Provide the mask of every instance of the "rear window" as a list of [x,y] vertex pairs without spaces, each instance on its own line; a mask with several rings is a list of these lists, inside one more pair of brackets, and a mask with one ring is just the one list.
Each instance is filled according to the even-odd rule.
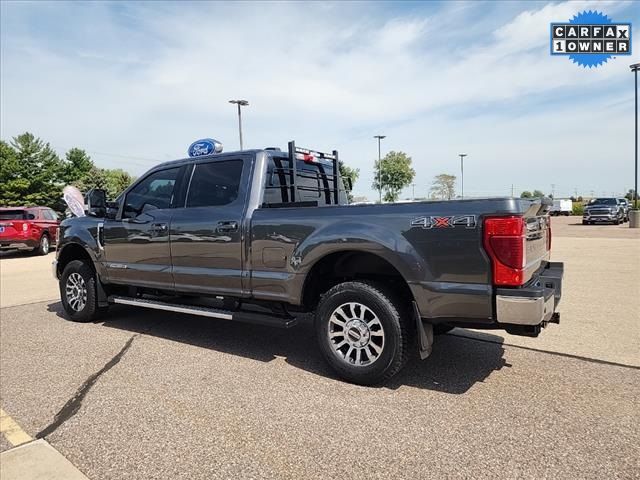
[[31,213],[29,213],[25,210],[4,210],[0,212],[0,220],[32,220],[36,217]]
[[[310,164],[297,159],[296,167],[299,202],[306,202],[311,201],[316,202],[320,205],[333,205],[333,166],[329,163],[322,163]],[[290,162],[288,158],[276,157],[270,157],[268,164],[264,198],[265,204],[272,204],[287,203],[292,201],[291,176]],[[340,179],[339,181],[339,191],[340,201],[346,203],[346,196]]]

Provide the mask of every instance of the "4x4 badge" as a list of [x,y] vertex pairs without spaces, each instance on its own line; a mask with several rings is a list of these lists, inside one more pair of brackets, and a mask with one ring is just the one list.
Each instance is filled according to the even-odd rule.
[[457,215],[455,216],[423,216],[415,218],[411,221],[411,227],[421,227],[425,229],[440,228],[453,228],[459,226],[463,226],[471,229],[476,228],[477,223],[475,215]]

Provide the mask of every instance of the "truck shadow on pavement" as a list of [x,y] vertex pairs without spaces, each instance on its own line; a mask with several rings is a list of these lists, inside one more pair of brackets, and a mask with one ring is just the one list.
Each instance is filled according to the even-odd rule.
[[[117,305],[110,307],[108,317],[95,323],[102,326],[155,337],[268,363],[278,357],[284,358],[288,364],[314,374],[333,379],[339,379],[323,359],[317,346],[311,316],[299,317],[299,324],[295,327],[285,330],[243,323],[209,319],[190,315],[145,310],[133,307]],[[501,337],[491,335],[493,342],[479,342],[451,334],[436,337],[432,355],[422,362],[415,351],[402,371],[386,384],[384,388],[397,389],[403,385],[452,394],[463,394],[476,384],[482,382],[495,371],[509,365],[503,358],[504,350]],[[64,319],[60,302],[48,304],[48,310],[57,314],[57,321]]]

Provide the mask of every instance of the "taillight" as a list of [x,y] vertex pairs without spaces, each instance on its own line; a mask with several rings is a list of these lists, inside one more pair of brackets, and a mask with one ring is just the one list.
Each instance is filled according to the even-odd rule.
[[495,285],[508,286],[519,286],[523,284],[525,275],[524,270],[526,263],[526,224],[524,218],[519,216],[511,216],[507,217],[492,217],[484,219],[483,244],[492,261],[493,273],[493,281]]

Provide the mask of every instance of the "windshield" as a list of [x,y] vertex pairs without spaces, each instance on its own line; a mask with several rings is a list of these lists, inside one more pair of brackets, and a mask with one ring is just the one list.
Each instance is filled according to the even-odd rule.
[[4,211],[0,211],[0,220],[22,220],[26,219],[26,212],[23,210],[2,210]]
[[589,205],[616,205],[616,200],[612,198],[598,198],[590,201]]

